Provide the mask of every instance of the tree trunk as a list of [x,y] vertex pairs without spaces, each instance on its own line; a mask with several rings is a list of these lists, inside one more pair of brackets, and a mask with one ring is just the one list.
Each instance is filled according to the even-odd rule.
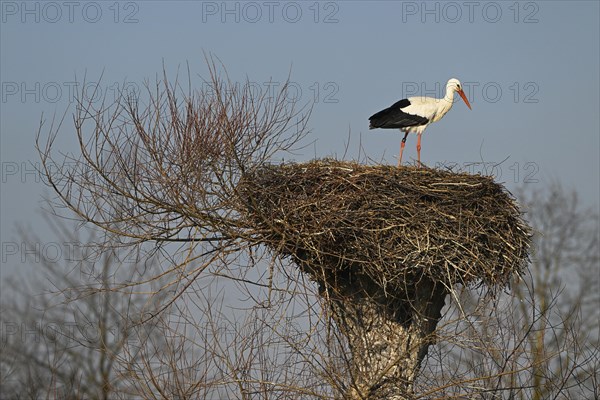
[[328,297],[333,316],[341,331],[347,337],[351,352],[351,365],[352,383],[345,397],[351,399],[388,399],[403,400],[411,398],[414,380],[422,361],[428,352],[428,348],[434,341],[433,333],[440,318],[447,291],[443,285],[423,277],[411,288],[405,288],[403,293],[383,293],[382,289],[368,278],[341,285],[338,279],[336,287],[336,295]]

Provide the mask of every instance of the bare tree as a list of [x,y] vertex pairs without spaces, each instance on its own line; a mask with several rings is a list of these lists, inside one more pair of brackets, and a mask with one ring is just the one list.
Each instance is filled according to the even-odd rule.
[[[121,95],[114,103],[86,101],[81,92],[74,118],[79,153],[57,157],[55,142],[64,120],[52,122],[46,142],[42,142],[42,125],[37,143],[45,178],[58,197],[54,212],[61,208],[119,238],[120,243],[103,241],[101,249],[154,243],[154,250],[165,256],[164,272],[115,287],[119,290],[167,278],[160,291],[169,295],[158,310],[142,322],[154,320],[164,334],[127,353],[120,361],[132,391],[146,398],[282,398],[295,397],[373,399],[404,399],[488,395],[492,398],[522,392],[526,376],[551,358],[534,353],[532,336],[565,328],[565,351],[581,348],[565,318],[550,323],[549,306],[540,308],[531,286],[518,287],[530,319],[517,315],[513,297],[503,297],[501,290],[519,275],[527,283],[525,265],[531,237],[518,205],[506,190],[490,178],[423,168],[394,168],[328,160],[299,164],[274,164],[275,156],[296,150],[305,136],[309,111],[290,100],[286,83],[276,95],[232,82],[220,65],[208,57],[208,83],[199,92],[168,81],[166,74],[153,85],[147,84],[145,96]],[[242,299],[227,306],[233,288]],[[577,359],[577,364],[593,365],[593,358]],[[449,301],[451,305],[442,320],[443,306]]]
[[[86,101],[85,92],[80,94],[74,117],[79,153],[57,156],[54,145],[64,119],[51,124],[46,142],[42,145],[40,132],[38,147],[42,161],[42,174],[58,196],[53,209],[58,214],[74,213],[80,219],[120,238],[121,243],[98,243],[101,250],[153,242],[156,250],[167,258],[162,272],[116,288],[128,288],[160,278],[168,280],[160,289],[169,296],[159,312],[148,317],[164,328],[163,343],[151,342],[134,352],[144,358],[144,363],[122,361],[134,386],[146,397],[167,397],[212,396],[224,393],[230,398],[233,389],[242,397],[258,391],[290,391],[293,385],[265,379],[265,375],[291,360],[274,353],[269,358],[258,343],[277,341],[289,351],[295,348],[298,357],[306,357],[304,343],[289,342],[288,332],[278,339],[277,329],[270,334],[256,321],[267,320],[264,311],[267,303],[270,314],[280,319],[292,292],[301,292],[312,308],[317,302],[306,293],[306,280],[294,287],[294,282],[277,275],[276,261],[263,250],[256,249],[255,230],[250,229],[239,209],[238,183],[244,173],[272,160],[281,152],[295,151],[307,133],[306,124],[311,108],[300,108],[288,93],[288,84],[284,83],[278,93],[256,92],[253,85],[233,82],[211,57],[208,61],[208,79],[200,91],[184,90],[177,79],[171,85],[165,75],[154,85],[147,84],[145,97],[125,93],[114,103]],[[236,283],[241,293],[259,297],[243,324],[231,317],[225,318],[214,299],[206,297],[205,288],[227,278]],[[263,263],[268,271],[256,272],[252,267]],[[312,390],[298,387],[301,393]],[[247,365],[241,373],[240,364]],[[196,312],[182,314],[180,310]],[[189,329],[184,334],[177,329]],[[199,321],[198,315],[208,318]]]
[[[527,336],[527,348],[532,357],[534,367],[526,378],[532,389],[525,398],[542,399],[557,398],[565,394],[572,398],[590,397],[599,398],[600,362],[600,282],[599,267],[600,263],[599,216],[596,212],[582,207],[575,192],[568,193],[559,183],[553,183],[546,190],[533,192],[523,197],[529,208],[529,217],[537,232],[530,270],[530,278],[516,288],[516,299],[519,303],[519,313],[522,317],[520,328],[533,326],[535,333]],[[527,301],[527,289],[534,293],[534,303]],[[528,306],[536,312],[528,311]]]
[[[185,291],[171,309],[159,315],[162,335],[141,351],[142,361],[130,365],[128,375],[135,390],[142,398],[160,399],[167,398],[196,399],[237,398],[244,399],[257,398],[266,399],[289,398],[333,398],[343,374],[343,369],[331,364],[337,347],[327,345],[327,324],[313,312],[320,308],[316,295],[307,293],[307,282],[298,274],[296,283],[289,281],[289,277],[273,276],[271,295],[250,290],[244,285],[237,285],[236,290],[249,300],[235,305],[235,312],[231,312],[231,304],[226,295],[232,288],[220,279],[199,279],[193,290]],[[262,305],[257,305],[252,299],[263,298]],[[330,338],[330,342],[337,345],[339,338]]]
[[[5,288],[0,321],[2,328],[0,394],[12,398],[86,398],[109,399],[127,392],[127,385],[120,370],[120,362],[126,353],[130,354],[129,363],[139,359],[127,350],[133,346],[141,346],[157,333],[150,322],[142,326],[139,322],[150,313],[156,312],[156,303],[148,302],[147,296],[134,293],[131,289],[115,290],[116,283],[140,279],[144,272],[156,270],[157,266],[152,259],[142,259],[117,248],[100,253],[90,244],[96,241],[97,235],[90,233],[86,237],[71,224],[64,224],[59,221],[54,221],[52,226],[55,237],[50,243],[60,251],[57,255],[43,250],[49,246],[38,246],[42,241],[34,234],[23,232],[21,241],[32,250],[27,261],[31,261],[32,276],[17,274]],[[153,300],[160,302],[160,295]]]

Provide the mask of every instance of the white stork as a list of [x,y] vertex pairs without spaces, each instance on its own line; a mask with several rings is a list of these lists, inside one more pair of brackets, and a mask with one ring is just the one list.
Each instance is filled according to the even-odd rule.
[[471,110],[471,106],[463,91],[459,79],[452,78],[447,83],[445,96],[440,99],[428,97],[411,97],[407,99],[402,99],[391,106],[373,115],[369,118],[370,124],[369,129],[381,128],[384,129],[399,129],[405,133],[401,143],[398,166],[400,166],[407,136],[411,132],[415,132],[418,136],[417,147],[418,161],[420,166],[421,136],[430,123],[439,121],[452,107],[455,93],[456,91]]

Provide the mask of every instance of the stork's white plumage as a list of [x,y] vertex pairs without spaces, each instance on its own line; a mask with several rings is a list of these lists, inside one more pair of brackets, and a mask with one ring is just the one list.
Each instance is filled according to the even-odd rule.
[[408,133],[413,132],[418,134],[417,148],[418,160],[420,166],[421,136],[429,124],[439,121],[452,107],[455,92],[459,94],[470,110],[471,106],[467,98],[462,89],[461,83],[458,79],[452,78],[447,82],[445,95],[442,99],[427,97],[412,97],[398,101],[391,106],[373,115],[369,118],[370,124],[370,129],[380,128],[385,129],[399,129],[405,133],[401,143],[398,165],[401,166],[402,155]]

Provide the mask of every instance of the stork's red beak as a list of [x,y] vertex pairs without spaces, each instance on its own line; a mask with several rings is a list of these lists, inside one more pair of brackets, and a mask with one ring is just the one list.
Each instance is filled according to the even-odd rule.
[[458,93],[461,97],[468,107],[470,109],[472,109],[470,104],[463,90],[458,90]]

